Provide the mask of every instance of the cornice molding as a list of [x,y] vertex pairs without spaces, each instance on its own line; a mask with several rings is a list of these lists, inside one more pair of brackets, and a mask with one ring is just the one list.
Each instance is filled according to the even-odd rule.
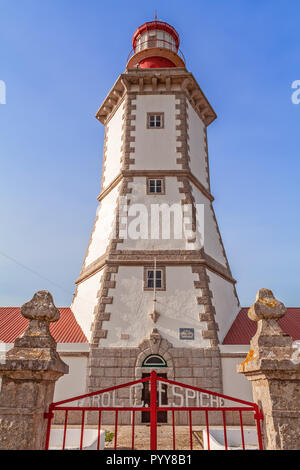
[[125,94],[133,92],[138,95],[151,93],[156,94],[169,94],[181,91],[185,93],[189,101],[206,126],[210,125],[217,117],[213,109],[193,75],[183,67],[175,67],[177,68],[157,69],[127,69],[125,73],[121,74],[110,91],[96,114],[96,118],[103,124],[107,124],[124,98]]
[[76,286],[82,282],[90,277],[91,277],[98,272],[105,266],[107,257],[109,255],[106,253],[100,257],[92,263],[85,268],[83,268],[78,279],[75,282]]
[[160,250],[156,251],[138,250],[119,250],[115,251],[112,251],[99,258],[95,261],[83,271],[75,283],[78,285],[101,270],[107,265],[112,266],[146,266],[152,263],[155,256],[158,263],[167,266],[185,266],[202,265],[211,271],[233,284],[237,282],[228,272],[227,268],[201,250]]
[[187,177],[202,193],[209,201],[213,202],[214,198],[212,195],[202,184],[190,171],[182,170],[123,170],[117,176],[100,194],[98,197],[99,202],[103,200],[120,182],[122,178],[133,177],[154,177],[179,177],[177,176]]

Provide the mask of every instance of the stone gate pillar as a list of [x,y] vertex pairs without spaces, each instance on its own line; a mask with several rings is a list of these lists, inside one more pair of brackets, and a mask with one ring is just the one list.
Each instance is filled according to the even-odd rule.
[[284,304],[275,299],[272,291],[263,288],[257,293],[256,301],[249,311],[248,315],[251,320],[258,322],[257,332],[251,342],[251,349],[247,358],[238,368],[238,372],[244,374],[252,383],[254,399],[264,413],[264,449],[269,450],[291,450],[300,449],[300,361],[299,352],[293,348],[293,340],[288,334],[284,333],[277,322],[287,313]]
[[56,343],[49,331],[49,323],[59,321],[60,313],[54,304],[51,294],[45,290],[35,294],[32,300],[21,308],[21,312],[24,317],[30,320],[29,325],[23,336],[16,340],[13,349],[8,352],[4,363],[0,365],[0,375],[2,375],[2,386],[0,396],[0,450],[8,449],[13,450],[39,450],[44,449],[46,426],[44,415],[53,399],[55,384],[59,377],[68,373],[68,367],[60,358],[56,350]]

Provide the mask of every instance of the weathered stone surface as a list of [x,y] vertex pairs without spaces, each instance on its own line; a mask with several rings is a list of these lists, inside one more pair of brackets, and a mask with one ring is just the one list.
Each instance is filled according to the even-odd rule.
[[0,375],[2,375],[2,386],[0,396],[0,449],[21,450],[35,450],[44,449],[45,442],[46,422],[44,415],[53,399],[55,384],[57,379],[68,372],[68,367],[60,358],[56,350],[56,343],[50,333],[49,323],[59,320],[59,313],[54,304],[51,294],[45,290],[37,293],[31,301],[23,306],[21,310],[24,317],[30,320],[29,326],[22,337],[16,340],[13,349],[8,352],[4,364],[0,364]]
[[52,296],[48,291],[38,291],[34,296],[32,300],[21,307],[21,312],[24,317],[30,320],[37,320],[51,322],[55,322],[59,320],[60,316],[59,310],[55,307]]
[[252,383],[254,400],[262,408],[264,416],[264,448],[270,450],[300,450],[300,360],[295,360],[295,353],[292,338],[281,330],[278,320],[284,316],[286,311],[285,306],[274,297],[272,291],[263,288],[258,292],[255,304],[249,309],[249,317],[253,320],[258,322],[258,330],[251,342],[251,350],[246,360],[238,368],[238,372],[244,374]]
[[283,303],[277,300],[271,290],[263,288],[259,290],[256,297],[256,301],[249,310],[248,315],[250,319],[254,321],[265,320],[271,320],[273,319],[278,320],[283,317],[286,313],[286,309]]
[[[222,378],[221,361],[219,348],[204,348],[195,349],[186,347],[180,348],[174,348],[170,342],[163,338],[158,329],[154,328],[148,338],[144,339],[137,348],[94,348],[90,357],[88,372],[89,376],[88,381],[89,386],[88,391],[92,392],[114,386],[141,379],[144,373],[150,373],[149,368],[143,366],[143,362],[150,354],[157,354],[163,357],[167,364],[165,368],[157,368],[156,373],[165,373],[168,379],[173,380],[201,388],[205,388],[222,394]],[[113,424],[115,419],[114,413],[107,412],[105,418],[107,424]],[[200,413],[195,413],[193,420],[194,424],[201,424],[202,417]],[[188,424],[188,417],[187,413],[182,413],[181,424]],[[97,424],[97,417],[90,416],[88,420],[89,424]],[[122,398],[129,398],[129,389],[122,390]],[[136,424],[141,424],[141,414],[136,414]],[[137,399],[139,403],[142,398],[142,390],[139,388]],[[130,424],[130,414],[127,421],[123,418],[125,424]],[[215,422],[211,418],[211,424],[217,424],[219,420]],[[80,424],[80,415],[76,424]],[[227,424],[231,424],[229,419]]]

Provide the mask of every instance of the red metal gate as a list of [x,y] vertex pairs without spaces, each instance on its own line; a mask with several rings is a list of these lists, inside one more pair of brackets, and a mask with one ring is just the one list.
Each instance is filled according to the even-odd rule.
[[[232,412],[238,413],[241,436],[241,446],[245,451],[246,447],[243,419],[243,413],[252,413],[256,423],[257,437],[257,446],[261,451],[263,447],[261,428],[261,422],[263,418],[262,412],[256,404],[177,382],[160,377],[153,371],[150,377],[81,396],[50,404],[49,412],[44,415],[47,420],[46,450],[49,450],[52,424],[55,411],[64,412],[64,431],[61,446],[63,451],[66,447],[66,438],[68,427],[68,418],[71,412],[81,413],[81,420],[80,450],[83,449],[85,423],[87,412],[96,412],[98,424],[98,440],[97,449],[100,450],[100,436],[102,425],[102,412],[112,412],[115,416],[114,450],[118,449],[118,435],[119,417],[122,412],[132,412],[131,422],[132,432],[132,450],[135,450],[135,436],[136,414],[143,412],[150,413],[150,450],[157,450],[157,412],[166,411],[171,412],[172,420],[173,450],[176,450],[176,430],[175,417],[177,413],[185,412],[188,416],[190,443],[190,449],[193,450],[193,413],[203,413],[208,450],[210,450],[210,415],[220,413],[224,434],[225,449],[228,450],[228,432],[225,413]],[[162,405],[158,397],[161,389],[160,382],[173,387],[173,392],[177,388],[185,391],[185,395],[176,394],[181,400],[181,404]],[[146,382],[150,382],[150,404],[141,403],[141,405],[133,404],[131,390]],[[129,404],[115,405],[115,394],[119,389],[130,388]],[[85,406],[79,402],[89,400],[93,401],[96,397],[100,398],[101,405],[93,403]],[[211,406],[203,403],[203,396],[208,401]],[[188,406],[190,398],[194,401],[193,406]],[[110,393],[112,393],[113,402],[111,407]],[[110,398],[104,405],[104,397]],[[226,402],[230,402],[229,406],[225,406]],[[188,396],[192,391],[193,395]],[[76,407],[74,402],[78,402]]]

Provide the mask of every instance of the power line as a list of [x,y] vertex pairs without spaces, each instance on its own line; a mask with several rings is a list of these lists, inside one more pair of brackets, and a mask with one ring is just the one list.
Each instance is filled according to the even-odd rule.
[[0,251],[0,255],[13,262],[19,266],[35,275],[40,278],[50,283],[56,287],[62,290],[66,293],[70,294],[71,291],[66,290],[66,289],[38,272],[29,267],[24,264],[20,262],[14,258]]

